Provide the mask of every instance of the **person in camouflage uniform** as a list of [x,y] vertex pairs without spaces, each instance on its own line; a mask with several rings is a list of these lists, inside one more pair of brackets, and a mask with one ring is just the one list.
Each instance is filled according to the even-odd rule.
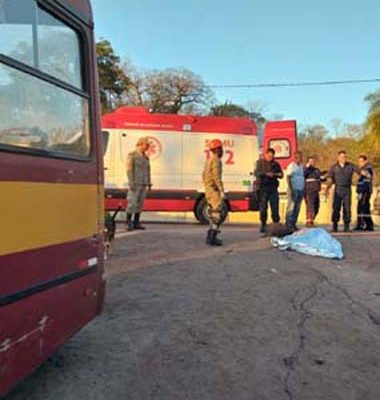
[[206,200],[209,207],[209,217],[210,225],[207,234],[206,244],[213,246],[222,246],[222,241],[217,238],[219,232],[219,228],[222,222],[222,215],[221,215],[224,196],[224,188],[222,180],[222,163],[221,159],[223,156],[223,145],[221,141],[217,139],[215,139],[210,142],[209,147],[211,154],[209,158],[206,161],[203,173],[203,180]]
[[131,231],[134,229],[145,229],[140,222],[140,216],[143,209],[144,201],[146,197],[146,191],[151,189],[151,174],[149,157],[145,154],[149,148],[149,142],[147,137],[141,137],[136,144],[136,150],[128,154],[127,165],[127,174],[129,186],[127,198],[128,205],[127,208],[127,230]]

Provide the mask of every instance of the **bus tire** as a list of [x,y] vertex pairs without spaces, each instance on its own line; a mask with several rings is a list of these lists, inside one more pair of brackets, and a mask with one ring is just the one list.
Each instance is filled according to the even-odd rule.
[[[198,202],[195,208],[195,209],[194,213],[196,218],[200,223],[205,225],[209,224],[208,213],[208,205],[205,198],[203,196]],[[223,223],[227,218],[229,210],[229,207],[226,201],[223,201],[222,210],[221,223]]]

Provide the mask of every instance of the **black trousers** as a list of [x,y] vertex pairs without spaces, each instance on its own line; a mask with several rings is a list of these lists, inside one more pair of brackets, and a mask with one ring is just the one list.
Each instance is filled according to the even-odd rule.
[[370,205],[371,193],[360,193],[358,194],[357,217],[358,217],[357,222],[357,228],[360,229],[372,229],[373,227],[373,222],[371,216]]
[[277,224],[280,220],[279,211],[279,196],[277,188],[260,188],[259,193],[260,218],[262,224],[265,225],[267,221],[267,217],[268,203],[270,204],[272,221]]
[[338,223],[340,218],[341,209],[343,206],[343,220],[345,224],[349,224],[351,221],[351,187],[342,187],[336,186],[333,201],[333,206],[332,223]]
[[313,222],[315,219],[319,211],[320,206],[320,202],[319,191],[306,190],[305,195],[306,210],[306,214],[307,222]]

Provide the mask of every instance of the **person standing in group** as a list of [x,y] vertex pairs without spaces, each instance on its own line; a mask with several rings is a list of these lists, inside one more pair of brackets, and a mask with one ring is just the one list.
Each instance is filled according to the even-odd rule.
[[321,189],[321,183],[324,179],[324,178],[320,170],[316,166],[316,156],[310,156],[307,161],[304,171],[305,183],[305,197],[304,195],[306,206],[306,227],[310,227],[314,226],[314,222],[317,215],[319,211],[320,205],[320,197],[319,193]]
[[256,181],[256,185],[258,192],[261,225],[260,230],[261,233],[266,233],[268,203],[270,204],[272,221],[274,223],[280,222],[279,207],[279,196],[278,192],[279,180],[283,177],[283,173],[280,164],[274,159],[275,155],[274,149],[270,148],[265,152],[264,157],[257,161],[255,171]]
[[221,140],[217,139],[214,139],[209,142],[210,157],[206,160],[202,177],[205,191],[205,195],[209,210],[209,219],[210,223],[207,235],[206,244],[213,246],[222,246],[222,241],[217,238],[222,220],[222,208],[224,196],[224,187],[222,179],[222,170],[223,144]]
[[143,137],[138,140],[136,145],[136,149],[128,154],[127,164],[128,190],[127,203],[128,201],[127,210],[127,230],[130,231],[137,229],[141,230],[145,229],[140,222],[140,217],[143,207],[147,189],[150,190],[152,186],[151,181],[151,174],[149,157],[146,154],[150,146],[148,138]]
[[374,231],[374,225],[372,220],[371,215],[370,201],[372,192],[373,170],[372,166],[369,163],[366,155],[362,155],[358,157],[358,162],[360,170],[365,172],[367,176],[360,175],[357,186],[358,201],[357,208],[357,224],[355,230],[359,231],[361,230],[370,231]]
[[347,154],[344,150],[338,151],[337,161],[330,169],[328,175],[326,191],[326,197],[328,197],[330,189],[333,184],[335,185],[335,189],[333,201],[333,206],[332,221],[333,225],[332,229],[333,233],[338,231],[338,224],[340,217],[341,208],[343,207],[344,232],[350,232],[351,212],[351,194],[352,178],[354,173],[365,176],[367,176],[367,172],[363,170],[362,171],[355,165],[347,161]]
[[285,173],[287,178],[287,182],[288,186],[287,195],[288,200],[287,204],[286,223],[287,227],[292,229],[297,230],[297,222],[302,202],[304,195],[305,184],[304,169],[302,162],[302,152],[296,151],[294,154],[294,159],[288,166]]

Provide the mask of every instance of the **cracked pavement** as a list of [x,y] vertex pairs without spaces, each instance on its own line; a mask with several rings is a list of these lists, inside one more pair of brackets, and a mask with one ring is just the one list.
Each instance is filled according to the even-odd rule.
[[226,245],[221,248],[207,248],[204,244],[205,228],[195,225],[170,225],[150,224],[146,232],[121,233],[115,242],[107,266],[109,279],[107,299],[104,313],[74,337],[30,378],[20,385],[6,400],[66,400],[90,398],[94,400],[186,400],[378,400],[380,393],[380,235],[347,235],[340,238],[344,248],[345,259],[338,261],[312,257],[275,249],[251,227],[225,226],[222,235]]

